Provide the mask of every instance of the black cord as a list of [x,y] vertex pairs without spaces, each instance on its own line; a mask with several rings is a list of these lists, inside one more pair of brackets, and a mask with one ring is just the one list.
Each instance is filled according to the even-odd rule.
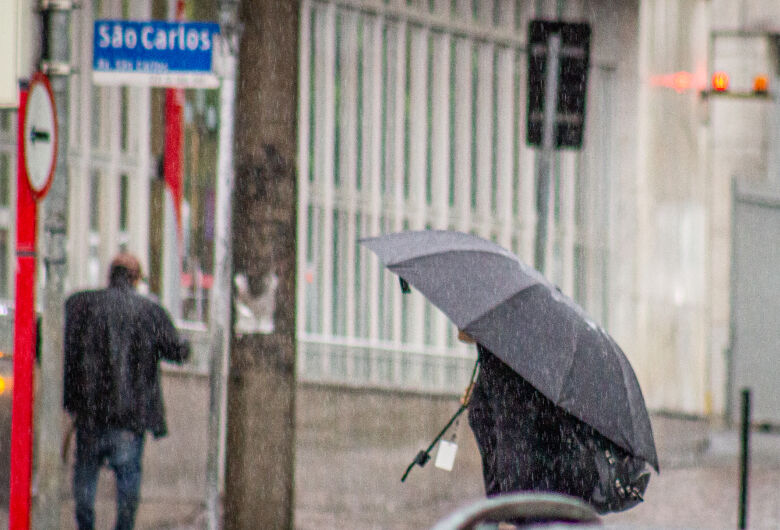
[[[464,404],[462,404],[444,427],[429,445],[426,450],[422,450],[415,456],[414,460],[410,463],[402,477],[401,482],[404,482],[413,467],[416,464],[423,468],[430,459],[430,454],[429,454],[445,433],[459,416],[468,406],[468,399],[466,399]],[[473,386],[479,361],[478,359],[475,363],[471,376],[468,388],[470,397],[471,386]]]

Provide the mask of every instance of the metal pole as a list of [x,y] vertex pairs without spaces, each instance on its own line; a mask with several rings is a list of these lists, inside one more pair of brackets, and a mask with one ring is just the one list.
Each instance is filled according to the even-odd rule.
[[741,435],[740,484],[739,515],[738,527],[744,530],[747,526],[747,503],[748,499],[749,461],[750,424],[751,410],[751,396],[750,389],[742,389],[742,414]]
[[217,61],[221,80],[220,89],[220,110],[218,156],[218,167],[215,214],[215,267],[209,314],[210,350],[211,355],[208,448],[206,472],[206,495],[207,529],[212,530],[219,528],[219,500],[224,447],[226,415],[226,378],[230,347],[232,252],[231,241],[232,219],[232,198],[234,183],[233,142],[237,36],[235,32],[236,1],[222,0],[220,4],[221,33]]
[[37,205],[30,189],[23,157],[24,131],[22,118],[25,114],[28,90],[26,86],[20,89],[19,98],[17,141],[17,161],[16,270],[14,320],[13,369],[13,394],[11,424],[11,444],[9,518],[9,528],[26,529],[30,527],[30,521],[33,426],[33,383],[35,340],[35,245]]
[[68,168],[67,162],[69,121],[68,94],[70,72],[70,17],[73,3],[66,1],[42,3],[47,40],[44,44],[43,71],[49,76],[58,116],[59,147],[57,152],[56,167],[51,186],[43,205],[44,242],[43,255],[45,281],[43,293],[44,309],[42,323],[42,340],[40,378],[36,399],[37,451],[35,458],[37,474],[37,495],[34,499],[33,520],[35,529],[58,529],[60,525],[60,512],[63,463],[61,458],[62,434],[64,287],[67,272],[67,259],[66,255]]
[[552,178],[553,160],[555,149],[555,124],[557,109],[561,36],[557,33],[552,33],[548,37],[547,48],[543,132],[542,141],[542,149],[538,157],[537,170],[537,230],[535,252],[535,267],[544,274],[546,266],[547,232],[549,220],[550,184]]

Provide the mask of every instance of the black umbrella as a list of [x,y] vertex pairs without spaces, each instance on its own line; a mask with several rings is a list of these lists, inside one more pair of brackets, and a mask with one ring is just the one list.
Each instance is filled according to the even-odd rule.
[[638,381],[628,360],[614,340],[575,303],[534,269],[526,265],[512,253],[492,242],[469,234],[447,231],[410,231],[363,239],[359,241],[375,253],[388,268],[419,291],[450,318],[457,327],[472,336],[556,404],[635,456],[642,458],[658,471],[658,461],[649,417]]

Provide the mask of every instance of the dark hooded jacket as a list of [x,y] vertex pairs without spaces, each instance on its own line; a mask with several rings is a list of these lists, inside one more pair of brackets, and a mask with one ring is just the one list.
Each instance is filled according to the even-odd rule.
[[588,501],[598,478],[598,472],[590,455],[583,453],[581,444],[576,443],[576,437],[592,436],[591,429],[562,410],[485,348],[478,346],[480,370],[469,404],[469,423],[475,436],[482,459],[485,488],[488,496],[519,491],[555,492],[576,496]]
[[167,435],[167,429],[159,375],[159,360],[182,362],[189,356],[189,344],[181,339],[168,314],[161,306],[135,292],[129,279],[122,275],[116,275],[107,289],[77,292],[67,299],[65,309],[65,326],[64,349],[65,356],[64,407],[74,418],[78,429],[122,428],[139,433],[149,430],[156,437]]

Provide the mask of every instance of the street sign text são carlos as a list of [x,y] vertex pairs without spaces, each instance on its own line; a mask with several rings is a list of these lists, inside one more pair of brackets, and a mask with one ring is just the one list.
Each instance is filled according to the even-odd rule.
[[134,49],[139,46],[147,50],[172,51],[176,50],[199,51],[209,51],[212,46],[212,32],[209,28],[198,29],[179,24],[167,28],[151,23],[139,23],[133,26],[123,24],[104,22],[97,25],[97,47],[103,49],[107,48],[120,49]]

